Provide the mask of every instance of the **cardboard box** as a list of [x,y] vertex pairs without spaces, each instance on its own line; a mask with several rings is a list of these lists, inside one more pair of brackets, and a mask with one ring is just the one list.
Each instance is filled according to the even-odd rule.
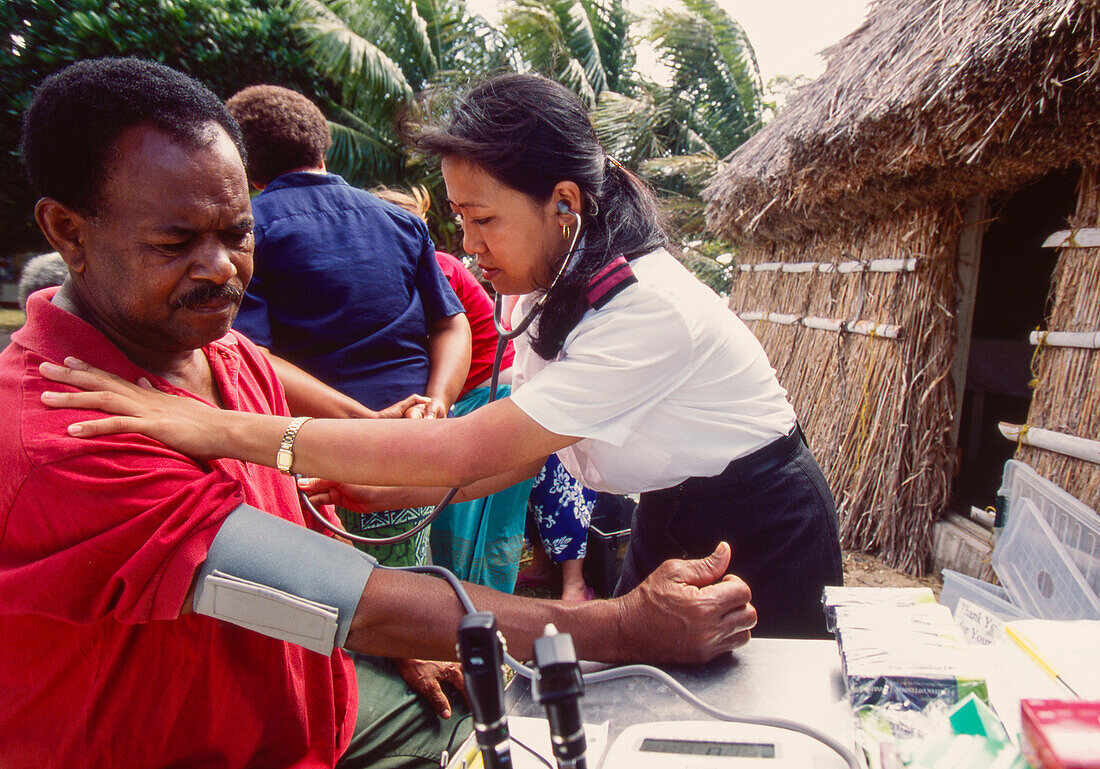
[[1100,769],[1100,701],[1075,701],[1027,699],[1021,701],[1022,739],[1020,749],[1035,769]]

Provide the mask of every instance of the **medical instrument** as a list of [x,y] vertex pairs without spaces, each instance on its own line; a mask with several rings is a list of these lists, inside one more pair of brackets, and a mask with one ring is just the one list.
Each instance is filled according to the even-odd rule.
[[196,612],[296,644],[326,656],[345,643],[353,617],[376,561],[371,557],[332,538],[305,533],[300,525],[242,503],[230,512],[218,530],[196,577],[193,605]]
[[[527,330],[545,300],[547,294],[557,283],[573,260],[581,234],[582,220],[581,215],[571,210],[565,201],[558,201],[558,211],[563,214],[571,214],[576,220],[577,225],[568,250],[556,275],[544,294],[514,329],[510,331],[504,327],[502,320],[503,306],[502,297],[498,292],[494,304],[494,324],[498,334],[497,348],[495,353],[490,386],[489,403],[495,401],[502,361],[507,344]],[[336,527],[317,510],[303,493],[299,493],[306,508],[321,525],[331,532],[349,540],[370,546],[388,545],[406,541],[431,524],[451,502],[460,489],[456,487],[450,489],[432,511],[407,531],[388,537],[374,538],[357,535]],[[296,474],[296,479],[302,478]]]
[[637,724],[626,728],[609,748],[602,765],[604,769],[678,769],[682,767],[724,769],[804,769],[813,765],[812,758],[804,742],[788,739],[786,734],[773,728],[706,721],[674,721]]
[[586,745],[580,703],[584,690],[584,684],[570,634],[560,633],[549,623],[541,637],[534,641],[534,675],[531,680],[531,693],[535,702],[545,707],[550,729],[552,750],[559,769],[586,769],[585,751]]
[[504,705],[503,657],[504,640],[498,629],[494,615],[488,612],[476,612],[463,617],[459,624],[457,650],[465,680],[467,696],[473,715],[475,735],[485,769],[511,769],[512,763],[508,728]]
[[[634,676],[648,677],[666,686],[688,703],[714,718],[725,722],[771,727],[803,734],[821,743],[839,755],[851,769],[861,769],[853,752],[827,734],[811,726],[787,719],[751,716],[735,714],[717,708],[696,696],[668,673],[649,665],[631,664],[594,672],[582,674],[582,681],[587,685]],[[378,564],[377,568],[436,575],[448,582],[467,613],[478,612],[461,583],[453,573],[441,567],[432,565],[400,567],[385,567]],[[503,655],[505,663],[518,674],[530,680],[533,676],[533,670],[512,657],[505,648]]]

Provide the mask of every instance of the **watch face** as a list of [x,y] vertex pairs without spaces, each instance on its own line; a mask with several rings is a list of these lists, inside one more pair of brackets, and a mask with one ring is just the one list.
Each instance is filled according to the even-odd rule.
[[276,466],[279,471],[289,475],[291,466],[293,460],[293,454],[290,448],[280,448],[277,453],[276,460]]

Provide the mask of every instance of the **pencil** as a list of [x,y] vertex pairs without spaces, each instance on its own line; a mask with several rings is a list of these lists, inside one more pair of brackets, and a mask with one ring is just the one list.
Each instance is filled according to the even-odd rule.
[[1019,631],[1011,626],[1006,624],[1004,628],[1009,637],[1045,672],[1060,683],[1075,697],[1080,699],[1080,695],[1072,688],[1058,672],[1039,652],[1033,643]]

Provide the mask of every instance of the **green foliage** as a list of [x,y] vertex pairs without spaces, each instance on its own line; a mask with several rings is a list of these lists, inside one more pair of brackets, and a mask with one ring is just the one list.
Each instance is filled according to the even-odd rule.
[[665,98],[673,100],[671,110],[684,127],[684,135],[692,134],[700,139],[719,157],[724,157],[748,138],[759,128],[763,106],[762,97],[763,88],[754,51],[743,28],[722,9],[715,0],[682,0],[687,11],[663,10],[651,25],[650,38],[657,47],[663,61],[672,68],[673,81]]
[[722,297],[728,297],[732,286],[733,272],[736,268],[736,262],[731,259],[729,244],[719,241],[694,241],[676,254],[677,259],[695,274],[697,278]]
[[636,18],[626,10],[622,0],[588,0],[584,4],[592,26],[606,75],[606,86],[608,91],[617,92],[628,92],[632,90],[636,77],[635,71],[636,57],[635,49],[629,36],[630,28]]
[[706,183],[719,169],[719,158],[709,154],[654,158],[640,163],[639,174],[654,187],[669,231],[684,243],[677,256],[700,280],[722,296],[727,296],[730,290],[735,263],[731,254],[732,244],[715,238],[706,233],[705,206],[701,199],[701,192]]
[[639,79],[618,93],[606,91],[600,95],[592,113],[596,130],[608,151],[626,165],[637,166],[648,159],[709,155],[722,158],[742,143],[759,127],[763,109],[762,88],[754,52],[742,28],[712,0],[684,0],[679,8],[662,10],[649,24],[648,38],[655,46],[662,62],[670,68],[671,80],[667,85]]
[[[442,93],[475,77],[504,68],[512,62],[512,51],[503,43],[501,34],[480,17],[467,12],[463,0],[287,0],[287,4],[313,64],[326,79],[341,84],[338,107],[328,113],[334,141],[326,160],[329,168],[355,185],[367,188],[381,184],[400,187],[425,186],[433,196],[433,207],[441,206],[443,187],[438,173],[409,157],[394,126],[404,116],[424,108],[416,99],[429,88]],[[433,236],[442,247],[454,246],[453,224],[448,217],[433,228]]]
[[33,198],[24,180],[17,147],[21,114],[40,79],[75,60],[104,55],[134,55],[159,61],[196,76],[224,98],[250,83],[273,83],[295,88],[316,101],[327,114],[334,135],[327,165],[357,186],[427,187],[434,201],[428,224],[441,247],[457,251],[460,237],[447,210],[439,168],[408,155],[394,125],[402,116],[434,111],[446,98],[424,101],[424,93],[447,94],[473,80],[504,69],[540,72],[570,87],[592,106],[593,123],[608,152],[629,167],[638,169],[656,186],[674,229],[696,239],[704,229],[699,189],[720,158],[746,139],[759,123],[765,105],[754,52],[742,28],[712,0],[682,0],[676,9],[660,11],[644,29],[673,74],[668,84],[658,84],[636,72],[635,33],[640,27],[622,0],[511,0],[503,10],[499,27],[468,11],[464,0],[5,0],[0,6],[5,43],[0,48],[0,86],[5,100],[0,122],[0,220],[6,236],[0,255],[44,247],[32,218]]
[[507,39],[522,59],[523,68],[557,80],[575,92],[591,107],[602,94],[633,88],[636,82],[634,46],[629,34],[634,18],[625,8],[623,0],[513,0],[503,12],[502,20]]
[[102,56],[135,56],[160,62],[193,75],[225,99],[244,86],[268,82],[297,89],[329,105],[335,92],[330,84],[317,75],[292,31],[292,18],[287,10],[267,0],[5,0],[0,6],[3,44],[0,48],[0,90],[3,106],[0,118],[0,229],[5,235],[0,252],[10,254],[47,249],[33,220],[34,197],[26,181],[18,151],[21,117],[37,85],[50,74],[75,61]]

